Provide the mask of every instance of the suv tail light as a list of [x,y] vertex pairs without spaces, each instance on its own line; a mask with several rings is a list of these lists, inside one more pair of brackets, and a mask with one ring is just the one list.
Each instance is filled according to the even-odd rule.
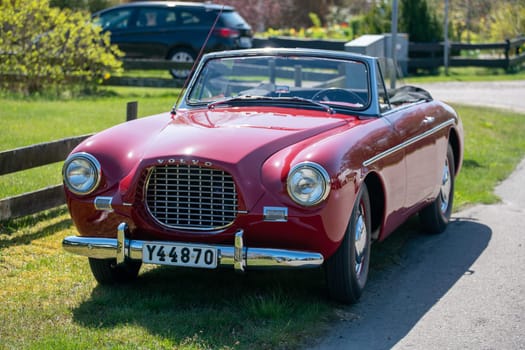
[[237,30],[228,28],[218,28],[213,31],[214,35],[224,38],[234,38],[239,36],[240,34],[241,33]]

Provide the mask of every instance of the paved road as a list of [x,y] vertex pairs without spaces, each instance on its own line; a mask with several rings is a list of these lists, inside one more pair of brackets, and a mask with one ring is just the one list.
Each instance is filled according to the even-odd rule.
[[488,106],[512,110],[525,113],[525,79],[518,81],[492,82],[457,82],[437,83],[418,85],[430,91],[435,98],[443,101],[460,103],[479,106]]
[[[369,283],[360,302],[356,305],[342,308],[339,313],[341,320],[335,324],[326,337],[310,347],[311,350],[324,349],[440,349],[525,349],[525,189],[525,159],[520,164],[512,175],[497,188],[496,192],[502,199],[501,203],[494,205],[478,205],[456,213],[446,232],[436,236],[419,235],[414,232],[406,234],[406,242],[400,252],[399,261],[384,268],[378,267],[371,270]],[[525,113],[525,81],[502,83],[447,83],[424,86],[437,98],[452,102],[471,103],[512,109]]]

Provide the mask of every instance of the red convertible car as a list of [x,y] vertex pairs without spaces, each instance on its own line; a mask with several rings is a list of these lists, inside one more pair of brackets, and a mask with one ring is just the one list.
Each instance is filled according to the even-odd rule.
[[437,233],[444,231],[451,215],[454,192],[454,180],[461,167],[463,150],[463,131],[460,119],[451,107],[435,100],[424,90],[408,86],[392,90],[386,90],[378,58],[342,52],[298,49],[254,49],[211,53],[202,57],[186,89],[172,111],[122,124],[94,135],[75,148],[64,163],[63,174],[67,203],[79,235],[64,238],[63,246],[67,251],[87,257],[95,279],[102,284],[124,282],[136,278],[142,263],[212,269],[226,266],[241,271],[265,268],[324,268],[329,295],[335,300],[349,304],[358,300],[366,284],[369,269],[371,242],[383,240],[410,216],[419,214],[424,232]]

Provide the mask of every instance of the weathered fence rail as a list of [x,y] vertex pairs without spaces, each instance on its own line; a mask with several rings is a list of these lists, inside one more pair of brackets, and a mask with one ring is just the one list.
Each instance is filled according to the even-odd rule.
[[[0,175],[10,174],[40,166],[63,161],[72,149],[92,134],[78,136],[65,138],[60,140],[45,143],[41,143],[25,147],[0,152]],[[31,192],[15,196],[0,199],[0,220],[4,220],[29,215],[59,206],[65,203],[64,191],[61,185],[53,185],[48,187]],[[136,119],[137,115],[137,102],[128,102],[126,120]]]
[[[450,48],[449,67],[473,67],[502,68],[508,71],[518,67],[525,62],[525,36],[523,36],[497,43],[472,44],[460,43],[450,43]],[[438,68],[444,65],[444,43],[409,43],[409,58],[408,63],[409,69],[426,68]]]
[[[450,43],[449,67],[464,67],[468,66],[477,67],[482,67],[501,68],[509,70],[522,64],[525,60],[525,36],[514,38],[503,42],[475,44],[459,43]],[[415,43],[411,42],[408,46],[408,66],[409,70],[414,70],[420,68],[438,68],[444,65],[444,43]],[[285,47],[292,48],[296,47],[318,49],[345,50],[345,41],[339,41],[311,40],[277,37],[265,39],[255,39],[253,44],[257,47]],[[472,52],[479,53],[478,57],[468,57]]]
[[[131,77],[127,76],[113,77],[113,76],[104,81],[104,85],[115,86],[131,86],[154,87],[168,87],[181,88],[184,83],[184,79],[165,78],[153,77]],[[188,70],[192,68],[192,64],[173,62],[168,60],[156,59],[123,59],[123,68],[130,71],[137,70],[158,70],[183,69]]]
[[[82,135],[82,136],[66,138],[61,140],[24,147],[2,152],[0,152],[0,175],[7,174],[29,169],[40,166],[50,164],[64,160],[69,152],[77,145],[91,135]],[[35,191],[16,196],[10,197],[0,200],[0,220],[4,220],[8,219],[32,214],[61,205],[65,203],[64,193],[61,185],[54,185]]]

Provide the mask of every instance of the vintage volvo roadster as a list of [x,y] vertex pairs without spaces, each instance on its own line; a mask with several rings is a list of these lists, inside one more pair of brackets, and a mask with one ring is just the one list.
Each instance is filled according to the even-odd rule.
[[419,214],[424,232],[437,233],[444,231],[451,215],[454,192],[454,180],[461,167],[463,150],[463,131],[460,119],[450,106],[432,99],[428,92],[412,86],[387,91],[378,59],[344,52],[297,49],[254,49],[213,53],[202,57],[179,101],[170,112],[124,123],[94,135],[76,147],[65,161],[63,175],[68,206],[79,235],[64,238],[63,246],[67,251],[87,257],[94,277],[101,284],[122,282],[137,278],[142,263],[209,269],[228,266],[238,271],[266,268],[324,268],[329,295],[340,302],[351,303],[358,300],[365,286],[369,269],[371,242],[383,240],[410,216]]

